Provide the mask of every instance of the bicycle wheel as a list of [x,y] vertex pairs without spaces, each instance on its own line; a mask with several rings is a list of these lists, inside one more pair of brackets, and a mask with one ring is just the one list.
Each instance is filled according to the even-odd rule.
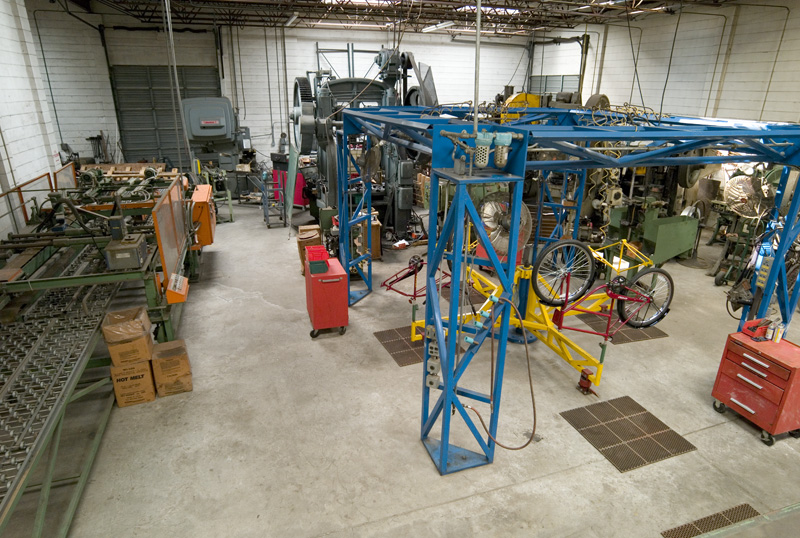
[[[542,303],[551,306],[564,306],[566,297],[566,303],[578,300],[589,290],[595,279],[595,265],[592,253],[583,243],[573,240],[563,240],[552,244],[542,250],[533,267],[533,275],[532,284],[534,292]],[[569,276],[569,290],[565,289],[568,274]]]
[[665,270],[658,268],[650,268],[638,273],[626,286],[626,295],[633,298],[646,298],[648,302],[644,303],[632,300],[618,300],[617,309],[619,317],[629,325],[635,328],[642,328],[651,326],[658,322],[667,314],[674,292],[674,286],[672,278]]

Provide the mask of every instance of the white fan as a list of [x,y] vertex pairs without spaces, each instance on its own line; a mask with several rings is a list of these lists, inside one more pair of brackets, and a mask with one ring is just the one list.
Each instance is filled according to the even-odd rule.
[[[510,231],[511,225],[511,206],[508,192],[495,192],[486,196],[481,203],[479,213],[486,232],[496,252],[502,256],[508,253]],[[527,242],[532,229],[532,216],[527,206],[523,202],[521,209],[519,232],[517,247],[521,249]]]
[[763,176],[754,171],[750,174],[742,174],[731,177],[726,184],[724,191],[724,201],[732,211],[745,218],[759,218],[772,208],[774,204],[774,194],[768,181],[769,175]]

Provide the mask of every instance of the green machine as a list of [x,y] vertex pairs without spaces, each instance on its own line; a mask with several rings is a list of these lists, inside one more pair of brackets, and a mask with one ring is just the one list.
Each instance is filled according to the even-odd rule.
[[693,217],[682,215],[667,217],[660,217],[664,203],[651,198],[634,200],[630,206],[611,207],[609,226],[610,235],[617,238],[624,238],[633,243],[641,243],[642,248],[655,265],[659,266],[670,259],[691,252],[694,247],[697,236],[699,221]]

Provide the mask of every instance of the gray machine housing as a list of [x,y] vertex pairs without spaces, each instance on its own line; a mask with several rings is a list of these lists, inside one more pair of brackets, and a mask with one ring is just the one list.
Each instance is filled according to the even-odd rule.
[[[373,62],[382,67],[377,80],[362,78],[336,78],[319,71],[315,93],[307,77],[295,79],[294,102],[291,117],[294,123],[295,144],[301,154],[308,154],[316,149],[319,177],[314,186],[316,203],[320,208],[337,206],[337,164],[333,133],[336,124],[341,125],[343,109],[377,105],[388,106],[406,105],[417,106],[436,106],[438,102],[432,72],[429,66],[416,62],[412,53],[399,53],[395,50],[382,49]],[[392,145],[381,146],[380,164],[384,174],[383,184],[373,186],[373,205],[380,213],[384,223],[389,222],[399,238],[404,238],[412,215],[415,162],[406,152]],[[414,73],[421,86],[408,88],[409,71]],[[396,90],[397,84],[401,93]]]
[[234,171],[241,158],[242,153],[251,149],[250,130],[246,127],[239,127],[238,117],[229,99],[224,97],[217,98],[191,98],[182,100],[184,119],[192,155],[203,163],[211,162],[213,166],[228,171]]

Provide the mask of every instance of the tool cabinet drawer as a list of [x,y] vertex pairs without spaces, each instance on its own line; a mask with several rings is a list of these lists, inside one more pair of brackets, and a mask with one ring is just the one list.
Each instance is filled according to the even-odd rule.
[[752,422],[767,430],[774,423],[779,406],[754,391],[749,386],[734,379],[723,373],[719,378],[712,394],[714,397]]
[[729,377],[753,392],[759,394],[776,405],[780,403],[784,393],[783,389],[773,384],[767,380],[760,378],[750,371],[729,360],[724,360],[722,364],[722,372]]
[[[771,374],[785,381],[789,379],[791,371],[785,368],[758,351],[746,347],[735,341],[729,341],[728,348],[728,352],[742,358],[751,366],[767,374]],[[736,359],[730,359],[737,363]]]
[[[738,353],[735,348],[728,351],[725,356],[725,359],[734,363],[744,369],[757,378],[767,381],[785,390],[788,383],[786,379],[781,375],[776,365],[753,353]],[[763,367],[766,363],[767,367]]]

